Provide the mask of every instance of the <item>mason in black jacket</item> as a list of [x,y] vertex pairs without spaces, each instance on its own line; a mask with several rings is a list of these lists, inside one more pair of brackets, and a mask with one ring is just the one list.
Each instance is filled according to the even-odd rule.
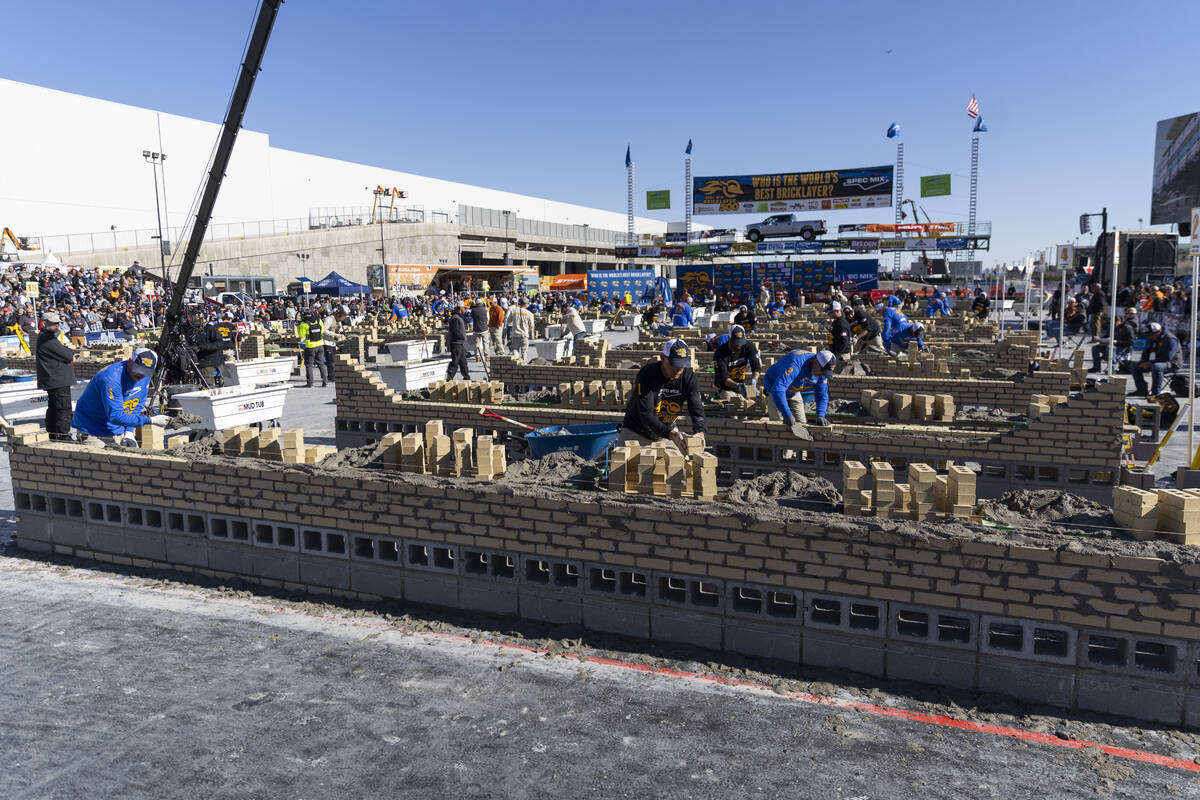
[[851,341],[851,331],[850,324],[843,315],[841,302],[833,301],[830,306],[830,326],[829,349],[835,356],[842,357],[850,351]]
[[453,379],[457,371],[461,371],[464,380],[470,380],[469,371],[466,355],[467,332],[464,317],[464,306],[461,301],[456,303],[449,318],[447,344],[451,356],[448,368],[446,380],[448,381]]
[[628,401],[622,426],[621,438],[623,442],[636,442],[641,445],[648,445],[655,441],[670,438],[682,452],[687,453],[686,437],[676,426],[676,420],[685,404],[691,417],[694,434],[703,440],[706,427],[698,380],[691,366],[691,347],[680,339],[670,339],[665,344],[658,361],[649,363],[640,369],[635,380],[633,393]]
[[46,391],[48,399],[45,427],[52,440],[60,441],[69,439],[72,415],[71,388],[75,380],[73,364],[75,352],[57,340],[61,324],[61,318],[57,312],[48,312],[42,315],[43,327],[36,340],[35,357],[38,388]]
[[731,399],[735,393],[744,393],[743,387],[749,382],[752,386],[762,371],[761,359],[755,345],[747,340],[745,331],[740,325],[731,326],[728,340],[714,351],[714,390],[721,400]]

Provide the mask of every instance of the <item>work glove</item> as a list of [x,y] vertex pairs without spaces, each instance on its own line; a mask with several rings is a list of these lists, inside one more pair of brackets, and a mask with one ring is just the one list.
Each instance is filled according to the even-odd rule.
[[136,438],[132,433],[127,432],[118,440],[118,444],[123,447],[138,448],[138,444]]
[[170,416],[163,414],[157,414],[149,418],[151,424],[160,427],[164,427],[168,425],[170,421]]
[[823,416],[817,416],[815,419],[815,425],[823,427],[828,427],[832,424]]

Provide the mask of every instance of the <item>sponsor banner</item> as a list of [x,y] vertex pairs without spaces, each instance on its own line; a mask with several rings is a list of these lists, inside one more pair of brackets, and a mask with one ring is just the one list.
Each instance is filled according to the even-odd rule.
[[939,175],[924,176],[920,177],[921,197],[923,198],[927,197],[946,196],[951,194],[951,174],[941,174]]
[[438,271],[438,267],[427,265],[387,265],[387,277],[389,290],[402,288],[423,291],[428,288]]
[[732,252],[737,253],[758,253],[758,243],[754,242],[736,242],[732,244]]
[[1152,183],[1151,213],[1149,221],[1152,225],[1188,222],[1190,209],[1200,206],[1200,112],[1158,121],[1156,128]]
[[727,254],[731,252],[731,244],[709,244],[707,247],[708,254],[715,255]]
[[693,182],[693,210],[695,214],[765,213],[885,207],[891,206],[893,189],[893,166],[887,165],[844,170],[727,176],[708,176],[695,178]]
[[684,256],[703,255],[707,255],[710,251],[708,245],[699,244],[701,245],[686,245],[684,248]]
[[616,258],[630,258],[638,256],[639,252],[639,247],[622,246],[618,246],[613,249]]
[[545,276],[550,278],[549,284],[546,288],[550,291],[557,291],[578,292],[587,290],[587,277],[586,273],[572,273],[554,276]]
[[663,242],[670,243],[685,244],[687,240],[687,232],[672,232],[670,233],[666,233],[663,237]]
[[954,250],[967,249],[967,241],[966,237],[944,237],[937,240],[937,249],[942,250]]
[[658,246],[647,246],[638,248],[638,255],[648,257],[659,257],[661,248]]
[[749,302],[757,298],[764,284],[772,293],[782,291],[794,300],[801,292],[824,293],[830,284],[843,284],[851,281],[859,290],[866,291],[878,288],[879,259],[828,259],[796,262],[779,261],[713,265],[709,267],[694,267],[680,273],[677,288],[693,292],[710,287],[718,294],[725,295],[730,301]]
[[674,246],[661,246],[659,249],[659,255],[663,257],[680,257],[684,255],[684,247],[680,245],[676,245]]
[[654,270],[648,269],[637,269],[635,270],[593,270],[586,274],[587,293],[589,298],[623,297],[627,292],[634,301],[641,301],[648,291],[653,295],[655,280]]
[[849,249],[867,251],[877,249],[878,245],[878,239],[852,239],[847,241]]
[[670,190],[648,190],[646,193],[646,210],[670,209]]
[[879,248],[881,251],[904,250],[906,245],[906,240],[902,239],[879,239]]
[[682,291],[687,291],[694,294],[702,290],[706,291],[713,288],[713,266],[690,266],[685,269],[680,269],[677,274],[677,286]]

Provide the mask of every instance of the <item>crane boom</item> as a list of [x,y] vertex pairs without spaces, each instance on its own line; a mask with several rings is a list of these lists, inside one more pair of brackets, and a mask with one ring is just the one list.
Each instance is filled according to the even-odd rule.
[[168,371],[178,370],[191,361],[184,348],[181,319],[181,312],[188,281],[192,274],[234,147],[257,75],[260,69],[272,28],[283,0],[260,0],[261,4],[251,37],[248,42],[236,83],[219,136],[192,229],[174,287],[158,346],[160,368],[156,373],[151,397],[155,397]]

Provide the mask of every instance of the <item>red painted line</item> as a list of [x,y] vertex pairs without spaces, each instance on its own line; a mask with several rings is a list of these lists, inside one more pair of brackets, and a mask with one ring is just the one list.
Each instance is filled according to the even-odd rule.
[[[1015,739],[1027,742],[1075,750],[1096,747],[1109,756],[1165,767],[1200,773],[1200,763],[1160,754],[1083,740],[1065,739],[1051,734],[934,714],[796,691],[780,692],[767,685],[714,675],[639,663],[618,659],[569,653],[556,653],[526,645],[475,638],[458,634],[405,628],[380,619],[372,620],[335,614],[321,614],[318,619],[359,627],[363,626],[437,638],[466,644],[488,646],[540,655],[550,655],[582,662],[657,675],[712,683],[745,689],[797,701],[914,722]],[[288,607],[238,598],[215,597],[191,590],[156,587],[132,587],[113,578],[90,572],[72,572],[65,577],[104,581],[124,589],[139,588],[180,597],[262,610],[264,606],[282,615],[312,616]]]

